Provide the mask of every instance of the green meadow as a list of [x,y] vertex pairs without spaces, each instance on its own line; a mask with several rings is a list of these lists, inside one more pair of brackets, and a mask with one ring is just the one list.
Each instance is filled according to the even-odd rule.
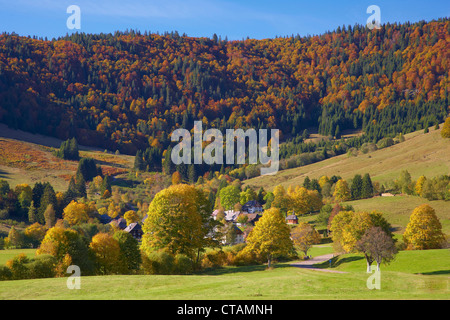
[[[333,264],[330,270],[338,270],[346,273],[336,273],[298,268],[290,266],[290,262],[277,263],[270,271],[263,265],[239,267],[227,267],[199,274],[189,275],[122,275],[81,277],[81,290],[69,290],[66,285],[67,278],[60,278],[6,281],[0,282],[0,299],[97,299],[101,300],[122,299],[180,299],[184,300],[207,299],[259,300],[334,299],[450,299],[450,251],[446,249],[421,251],[401,251],[389,266],[381,265],[381,290],[369,290],[366,285],[369,275],[365,270],[365,260],[359,255],[343,255],[333,259]],[[315,246],[311,251],[312,255],[330,253],[330,246]],[[328,268],[327,262],[318,267]]]

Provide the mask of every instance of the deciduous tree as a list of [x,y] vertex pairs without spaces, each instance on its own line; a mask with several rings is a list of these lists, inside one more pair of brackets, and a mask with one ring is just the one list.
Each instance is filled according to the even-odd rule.
[[415,208],[410,216],[410,220],[403,235],[403,239],[408,249],[419,250],[441,248],[445,240],[445,237],[442,231],[442,226],[438,218],[434,209],[429,204],[424,204]]
[[268,267],[270,269],[273,256],[279,254],[288,254],[292,252],[293,248],[293,244],[290,235],[289,227],[286,223],[284,216],[278,208],[272,208],[265,211],[263,216],[256,222],[255,226],[247,237],[247,246],[243,249],[247,252],[252,252],[266,258],[268,262]]

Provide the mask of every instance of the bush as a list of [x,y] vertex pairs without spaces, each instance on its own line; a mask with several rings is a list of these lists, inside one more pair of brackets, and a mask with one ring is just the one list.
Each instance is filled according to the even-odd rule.
[[148,255],[143,254],[143,261],[142,265],[146,274],[155,274],[168,275],[173,273],[175,265],[174,266],[175,259],[172,255],[164,251],[157,251],[151,253],[147,256]]
[[214,250],[204,254],[201,264],[203,268],[215,268],[223,266],[226,264],[226,260],[227,256],[224,251],[220,250]]
[[242,250],[237,253],[234,259],[233,264],[233,265],[238,266],[244,266],[248,265],[257,264],[261,262],[261,261],[254,253],[244,250]]
[[35,258],[29,263],[26,266],[28,270],[29,275],[27,276],[30,278],[50,278],[55,277],[56,273],[55,270],[55,266],[57,262],[56,258],[50,255],[40,255]]
[[6,266],[0,265],[0,281],[11,280],[13,275],[12,274],[11,270]]
[[178,254],[175,256],[174,273],[177,274],[187,274],[192,273],[194,269],[193,266],[193,261],[187,256],[183,254]]
[[37,256],[36,258],[30,259],[23,254],[19,254],[12,259],[7,262],[5,266],[1,266],[0,271],[0,280],[17,280],[24,279],[47,278],[54,277],[56,274],[55,270],[55,266],[57,262],[56,258],[50,255],[45,255]]

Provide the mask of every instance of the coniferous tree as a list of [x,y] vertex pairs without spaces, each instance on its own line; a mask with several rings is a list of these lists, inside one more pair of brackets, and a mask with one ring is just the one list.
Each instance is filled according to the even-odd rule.
[[373,197],[374,190],[373,189],[373,185],[369,174],[367,173],[366,173],[363,178],[362,180],[361,197],[364,199]]
[[37,211],[36,207],[34,205],[34,201],[32,201],[29,207],[28,212],[28,221],[32,224],[36,222],[37,222],[37,216],[36,218]]
[[54,209],[57,205],[57,203],[56,194],[51,184],[46,182],[43,194],[41,199],[39,208],[37,212],[37,222],[38,222],[43,225],[45,224],[45,220],[44,213],[48,206],[52,205]]
[[352,181],[351,190],[351,195],[353,200],[356,200],[361,199],[362,195],[361,188],[362,190],[362,184],[363,184],[361,175],[357,174],[356,174],[353,179]]

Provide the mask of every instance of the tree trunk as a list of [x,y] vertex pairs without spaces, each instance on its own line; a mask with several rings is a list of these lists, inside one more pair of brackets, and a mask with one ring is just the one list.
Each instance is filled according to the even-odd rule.
[[364,255],[366,260],[367,266],[367,271],[365,272],[370,273],[372,273],[371,269],[371,265],[373,262],[374,261],[369,255],[365,254]]
[[268,268],[272,267],[271,266],[271,256],[269,253],[268,258]]
[[371,269],[371,265],[367,260],[367,273],[372,273]]

